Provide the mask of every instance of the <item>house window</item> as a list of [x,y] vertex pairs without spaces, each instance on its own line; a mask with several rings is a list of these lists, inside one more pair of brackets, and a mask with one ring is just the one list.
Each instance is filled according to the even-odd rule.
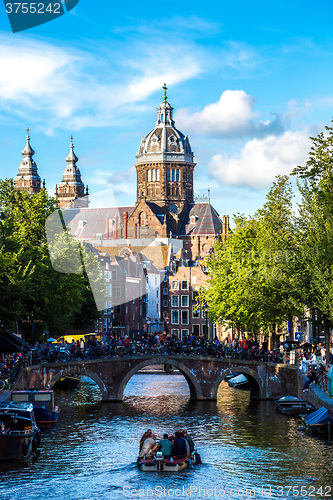
[[183,338],[187,336],[189,334],[189,330],[187,329],[182,329],[181,332],[181,338],[183,341]]
[[179,176],[179,169],[177,169],[176,172],[176,181],[179,181],[180,177]]
[[164,319],[168,318],[168,311],[164,311],[163,313],[163,317]]
[[179,330],[177,329],[172,329],[172,334],[177,336],[178,338],[179,336]]
[[179,311],[176,309],[171,311],[171,323],[174,324],[179,324]]
[[152,170],[152,178],[151,179],[152,181],[156,181],[156,170]]
[[175,181],[175,169],[172,169],[172,181]]
[[163,289],[163,294],[166,295],[168,294],[168,290],[165,286]]
[[179,307],[179,296],[177,295],[173,295],[171,298],[171,306],[174,307]]
[[122,306],[118,305],[114,307],[114,313],[116,314],[120,314],[121,312],[121,307]]
[[108,297],[111,297],[112,295],[112,287],[111,285],[107,285],[107,293]]
[[160,181],[160,171],[159,168],[156,172],[156,181]]
[[196,306],[193,306],[192,311],[192,317],[195,318],[200,318],[200,309],[196,309]]
[[168,169],[167,172],[167,180],[170,181],[171,179],[171,169]]
[[179,290],[179,282],[178,280],[174,280],[173,282],[172,280],[172,284],[171,289],[174,290]]
[[167,300],[163,300],[163,307],[168,307],[168,301]]
[[181,298],[181,307],[188,307],[189,305],[189,296],[187,295],[182,295]]
[[116,286],[112,288],[113,298],[120,298],[121,296],[121,287]]
[[166,274],[164,277],[164,280],[162,281],[167,282],[168,281],[168,277]]
[[185,280],[183,280],[181,284],[181,289],[184,290],[188,290],[189,288],[189,282]]
[[112,270],[112,281],[117,281],[117,270]]
[[148,173],[148,182],[152,181],[151,180],[151,172],[152,172],[149,168]]
[[182,310],[181,313],[181,323],[185,325],[187,325],[189,322],[189,317],[188,310]]

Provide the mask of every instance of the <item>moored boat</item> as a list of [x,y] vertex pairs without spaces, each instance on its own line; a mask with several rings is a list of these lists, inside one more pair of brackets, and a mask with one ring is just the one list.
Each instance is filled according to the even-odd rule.
[[228,380],[228,383],[229,387],[242,389],[246,389],[249,388],[249,383],[245,375],[241,374],[235,374],[237,375],[233,377]]
[[33,404],[25,402],[10,402],[0,402],[0,461],[20,460],[32,456],[36,456],[40,442],[40,431],[36,423],[33,410]]
[[11,396],[11,400],[15,402],[29,402],[33,405],[36,422],[39,424],[51,424],[55,423],[58,419],[60,411],[59,406],[55,405],[54,396],[54,390],[44,390],[30,389],[28,390],[22,390],[12,391]]
[[283,397],[276,401],[276,406],[279,411],[284,414],[291,415],[295,415],[306,414],[315,410],[315,407],[309,402],[293,396],[288,395]]
[[71,375],[67,375],[63,377],[62,377],[55,383],[54,388],[57,389],[65,389],[63,390],[75,389],[77,388],[80,382],[80,377]]

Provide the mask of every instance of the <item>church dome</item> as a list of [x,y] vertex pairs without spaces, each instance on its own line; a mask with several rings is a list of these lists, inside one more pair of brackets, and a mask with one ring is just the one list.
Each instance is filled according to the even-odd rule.
[[175,127],[175,123],[173,119],[173,107],[167,102],[166,89],[164,85],[164,98],[162,104],[157,108],[158,114],[158,118],[155,124],[155,128],[144,137],[142,137],[141,142],[137,156],[137,163],[157,162],[162,161],[193,163],[193,153],[187,136],[186,136]]

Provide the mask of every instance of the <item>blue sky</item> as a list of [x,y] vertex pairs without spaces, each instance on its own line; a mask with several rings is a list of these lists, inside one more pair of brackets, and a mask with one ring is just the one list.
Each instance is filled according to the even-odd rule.
[[174,108],[176,126],[189,137],[196,161],[195,193],[202,196],[210,187],[212,203],[221,215],[239,212],[250,214],[260,207],[276,173],[289,173],[295,165],[305,163],[310,145],[309,136],[315,135],[329,125],[333,115],[333,38],[332,21],[333,7],[331,1],[229,2],[118,2],[80,0],[79,4],[69,13],[47,24],[16,34],[11,32],[4,6],[0,5],[0,178],[16,176],[25,142],[26,126],[30,127],[31,141],[39,171],[51,194],[61,179],[72,133],[83,180],[100,204],[108,204],[107,189],[111,187],[119,205],[133,205],[136,197],[135,157],[142,137],[154,127],[157,107],[162,99],[162,84],[167,83],[169,101]]

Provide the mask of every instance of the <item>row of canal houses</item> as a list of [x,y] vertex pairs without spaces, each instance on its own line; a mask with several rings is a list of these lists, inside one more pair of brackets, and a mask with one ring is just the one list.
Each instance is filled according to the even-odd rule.
[[[121,231],[120,221],[124,220],[127,207],[115,209],[71,209],[67,211],[71,233],[78,239],[90,245],[98,257],[106,289],[106,306],[96,326],[96,331],[105,336],[112,334],[118,337],[127,335],[132,339],[138,339],[144,333],[165,331],[177,335],[180,339],[192,332],[197,336],[203,335],[211,339],[215,336],[216,325],[209,322],[206,312],[197,308],[197,298],[200,287],[208,280],[204,259],[192,259],[182,238],[172,236],[164,238],[159,237],[127,239]],[[119,225],[117,239],[103,228],[110,226],[110,220],[118,220]]]

